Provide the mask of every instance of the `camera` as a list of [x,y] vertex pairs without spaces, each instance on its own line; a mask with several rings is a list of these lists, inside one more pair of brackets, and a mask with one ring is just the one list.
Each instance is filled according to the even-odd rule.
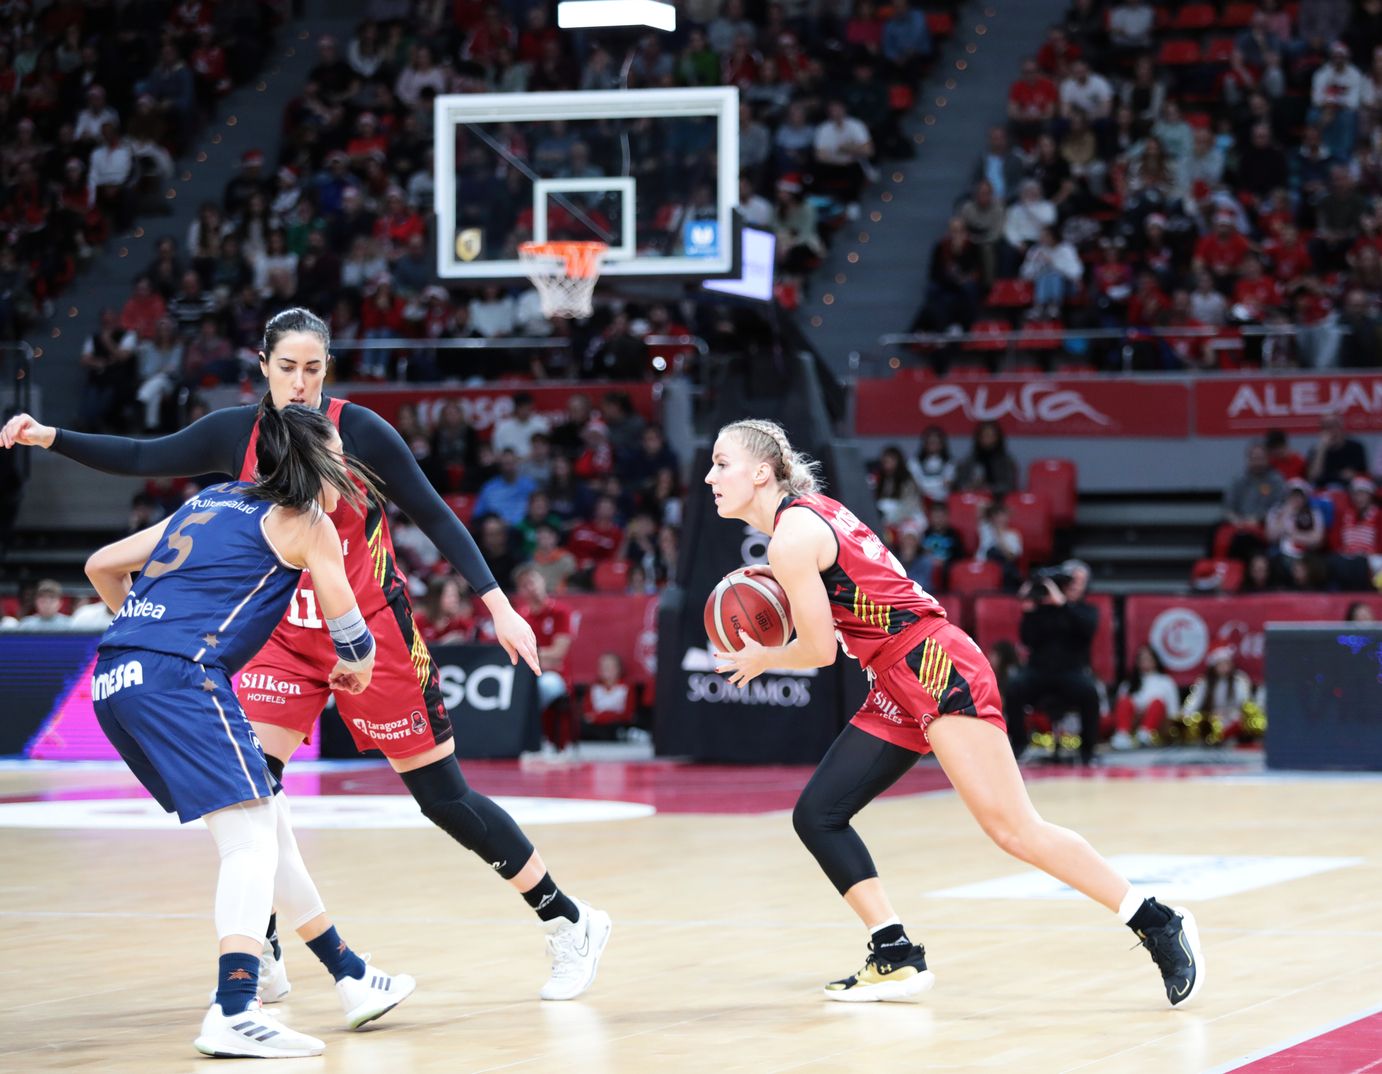
[[1020,599],[1030,599],[1039,603],[1050,600],[1050,593],[1046,585],[1048,580],[1058,589],[1064,589],[1072,580],[1072,574],[1062,566],[1043,567],[1033,571],[1028,581],[1023,584],[1018,595]]

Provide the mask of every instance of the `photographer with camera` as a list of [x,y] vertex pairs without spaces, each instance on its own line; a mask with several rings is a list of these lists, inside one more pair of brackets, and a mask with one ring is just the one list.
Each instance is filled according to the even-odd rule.
[[1099,611],[1084,600],[1091,574],[1087,565],[1075,559],[1061,565],[1036,571],[1019,591],[1023,611],[1018,635],[1030,654],[1027,665],[1014,676],[1007,696],[1006,719],[1013,750],[1020,758],[1029,743],[1025,717],[1025,708],[1041,704],[1047,707],[1054,725],[1065,708],[1078,709],[1081,726],[1080,762],[1091,765],[1098,737],[1100,704],[1097,686],[1089,667],[1091,644],[1098,625]]

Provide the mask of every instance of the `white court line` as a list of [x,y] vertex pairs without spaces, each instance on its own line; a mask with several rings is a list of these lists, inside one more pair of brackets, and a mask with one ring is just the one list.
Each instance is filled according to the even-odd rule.
[[1202,1074],[1228,1074],[1248,1064],[1268,1057],[1315,1038],[1319,1037],[1357,1021],[1382,1012],[1382,1003],[1307,1030],[1269,1046],[1231,1061],[1227,1064],[1202,1072]]

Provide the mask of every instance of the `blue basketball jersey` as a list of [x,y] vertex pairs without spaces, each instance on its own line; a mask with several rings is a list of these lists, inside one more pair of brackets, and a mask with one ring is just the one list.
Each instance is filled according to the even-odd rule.
[[303,572],[280,560],[261,527],[273,504],[247,495],[248,482],[230,482],[209,487],[177,509],[99,645],[102,654],[121,649],[142,649],[177,656],[233,673],[261,648],[278,624]]

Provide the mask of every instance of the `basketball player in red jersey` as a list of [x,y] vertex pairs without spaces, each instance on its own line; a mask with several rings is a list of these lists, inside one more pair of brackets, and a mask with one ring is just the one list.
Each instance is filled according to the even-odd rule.
[[827,998],[849,1002],[904,999],[928,990],[934,982],[922,948],[909,939],[860,837],[849,824],[853,815],[899,779],[923,753],[934,753],[965,805],[998,846],[1115,911],[1149,949],[1173,1006],[1192,1000],[1203,984],[1204,970],[1195,922],[1189,912],[1143,897],[1078,834],[1042,820],[1030,801],[1006,735],[997,682],[985,657],[969,636],[949,622],[939,603],[909,578],[882,541],[843,505],[818,493],[814,464],[793,450],[781,426],[769,421],[743,420],[723,427],[715,443],[707,477],[720,517],[740,520],[769,535],[768,564],[790,601],[797,636],[783,647],[763,647],[741,632],[743,650],[717,654],[717,668],[739,687],[771,668],[807,669],[832,665],[838,645],[865,667],[871,683],[868,698],[817,767],[794,809],[794,828],[843,897],[871,932],[870,953],[859,972],[825,986]]
[[[363,515],[341,506],[330,515],[340,534],[347,574],[378,651],[370,687],[357,696],[336,692],[337,705],[359,748],[379,748],[432,822],[478,856],[520,892],[545,926],[554,970],[539,994],[546,1000],[572,999],[591,985],[611,929],[608,915],[564,894],[556,885],[538,853],[505,810],[467,785],[456,758],[453,729],[440,694],[438,672],[414,624],[406,579],[396,564],[383,500],[371,497]],[[323,395],[330,340],[328,325],[307,309],[283,310],[267,323],[260,359],[274,407],[300,403],[324,411],[339,429],[345,454],[373,471],[384,494],[397,503],[458,569],[491,612],[494,635],[516,665],[519,657],[541,675],[534,634],[499,588],[472,537],[427,482],[407,445],[392,427],[371,410]],[[335,653],[307,573],[284,618],[264,648],[244,667],[236,693],[261,742],[275,777],[310,731],[326,701]],[[0,431],[0,446],[38,445],[105,472],[153,476],[217,473],[252,481],[257,466],[257,405],[218,410],[171,436],[148,441],[84,434],[43,426],[26,414],[15,415]],[[289,988],[275,936],[262,975],[265,1003],[280,1000]]]

